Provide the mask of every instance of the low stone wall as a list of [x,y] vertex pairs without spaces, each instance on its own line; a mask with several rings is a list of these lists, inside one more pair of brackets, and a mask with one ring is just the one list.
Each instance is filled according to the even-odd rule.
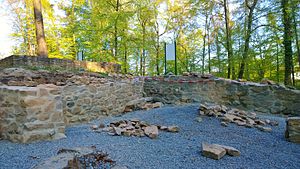
[[142,98],[143,86],[143,81],[136,79],[119,79],[119,81],[111,81],[107,80],[102,83],[79,84],[73,83],[69,83],[65,86],[57,86],[52,84],[44,85],[39,85],[35,87],[15,86],[0,86],[0,138],[6,139],[11,141],[24,143],[41,140],[48,140],[57,139],[65,137],[64,132],[65,126],[70,124],[86,122],[106,116],[122,114],[130,101]]
[[112,63],[104,62],[94,62],[84,61],[70,60],[53,58],[49,58],[33,56],[21,56],[13,55],[11,56],[0,60],[0,69],[14,67],[26,67],[31,66],[31,67],[35,66],[40,67],[59,67],[65,70],[69,70],[82,68],[88,71],[94,72],[111,73],[120,73],[121,71],[121,65]]
[[90,121],[91,120],[110,115],[117,115],[123,113],[126,106],[130,101],[142,98],[143,85],[142,81],[124,80],[124,82],[108,82],[103,84],[77,85],[71,85],[63,87],[62,92],[64,115],[65,123],[70,124]]
[[[70,124],[86,122],[106,116],[121,114],[135,109],[136,105],[146,102],[145,96],[152,97],[154,102],[159,101],[169,104],[196,102],[212,102],[241,109],[265,113],[284,114],[300,116],[300,91],[290,89],[277,85],[262,84],[246,82],[240,82],[212,77],[208,78],[195,77],[191,76],[179,76],[143,78],[119,76],[106,78],[93,74],[80,76],[75,74],[71,74],[65,77],[59,78],[61,86],[57,86],[51,79],[45,81],[53,84],[42,85],[33,79],[40,76],[32,76],[32,80],[38,84],[33,87],[17,86],[8,86],[11,74],[5,74],[1,77],[8,79],[8,83],[4,83],[0,88],[0,137],[16,142],[26,142],[55,139],[64,137],[64,130],[65,126]],[[36,72],[30,72],[14,69],[6,69],[13,71],[14,77],[26,77],[31,80],[29,75]]]
[[164,103],[174,104],[184,102],[212,102],[229,106],[233,106],[240,109],[260,112],[264,113],[296,115],[300,117],[300,91],[289,89],[279,85],[260,84],[248,82],[241,82],[218,78],[212,78],[208,79],[199,77],[172,76],[164,78],[163,77],[145,78],[144,89],[146,95]]
[[5,139],[15,142],[19,142],[23,143],[40,140],[46,140],[57,139],[65,137],[64,133],[65,125],[63,121],[63,116],[61,96],[61,89],[53,85],[40,85],[36,87],[28,87],[6,86],[0,86],[0,136]]

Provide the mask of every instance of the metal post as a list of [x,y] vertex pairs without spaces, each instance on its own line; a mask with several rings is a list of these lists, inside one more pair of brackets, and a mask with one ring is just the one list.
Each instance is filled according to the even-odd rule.
[[166,42],[164,43],[165,55],[165,63],[164,67],[165,71],[165,76],[167,73],[167,60],[166,56],[167,58],[166,54],[167,50],[166,52]]

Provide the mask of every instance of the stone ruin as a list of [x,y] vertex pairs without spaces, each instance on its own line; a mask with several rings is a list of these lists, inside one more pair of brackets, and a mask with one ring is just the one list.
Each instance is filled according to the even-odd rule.
[[[6,68],[1,70],[0,75],[0,137],[11,141],[24,143],[41,140],[46,140],[57,139],[65,137],[64,131],[65,127],[71,124],[84,123],[107,116],[118,115],[128,112],[141,109],[146,110],[162,106],[164,104],[183,104],[195,102],[210,102],[247,111],[253,111],[261,113],[284,114],[282,115],[296,116],[300,116],[300,91],[292,89],[267,81],[263,83],[255,83],[217,78],[211,75],[187,74],[180,76],[140,77],[119,74],[119,69],[112,69],[108,75],[83,71],[76,72],[64,71],[32,70],[17,68]],[[299,133],[299,124],[296,128],[291,126],[292,130],[286,136],[294,137],[295,133]],[[33,59],[27,59],[26,64],[31,64],[35,63]],[[21,61],[17,62],[13,61],[12,66],[18,66]],[[11,64],[10,57],[4,61]],[[45,61],[45,63],[52,63],[52,61]],[[2,59],[0,65],[4,64]],[[25,57],[19,57],[20,60]]]

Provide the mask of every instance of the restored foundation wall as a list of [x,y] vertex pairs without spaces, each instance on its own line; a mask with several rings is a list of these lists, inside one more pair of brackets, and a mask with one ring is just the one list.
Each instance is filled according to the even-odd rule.
[[176,76],[178,77],[158,78],[145,78],[144,91],[146,95],[164,103],[174,104],[182,102],[212,102],[236,107],[237,108],[265,113],[295,115],[300,116],[300,91],[286,88],[282,86],[244,82],[222,79],[203,79],[199,77],[184,77]]
[[86,122],[106,116],[122,114],[125,108],[130,101],[142,98],[143,86],[143,82],[138,80],[123,79],[118,82],[107,82],[94,84],[94,83],[86,85],[70,84],[66,86],[56,86],[52,84],[44,85],[39,85],[36,87],[10,86],[0,86],[0,137],[11,141],[24,143],[41,140],[48,140],[57,139],[65,137],[64,133],[65,125]]
[[0,87],[0,136],[5,139],[15,142],[19,142],[23,143],[40,140],[46,140],[57,139],[65,137],[64,133],[65,125],[63,121],[63,116],[61,96],[61,90],[59,87],[52,85],[40,85],[36,87],[1,86]]
[[136,81],[126,80],[123,82],[110,82],[102,84],[78,85],[65,86],[62,91],[63,104],[65,124],[69,124],[76,123],[85,122],[102,117],[112,115],[117,115],[123,113],[126,106],[128,102],[137,99],[142,98],[143,84],[141,81]]
[[65,70],[70,70],[82,68],[88,71],[96,72],[109,73],[120,73],[121,71],[121,65],[107,62],[94,62],[84,61],[70,60],[53,58],[49,58],[33,56],[21,56],[13,55],[8,57],[1,60],[0,61],[0,69],[15,67],[35,67],[33,66],[42,67],[59,67]]
[[139,100],[143,100],[143,96],[153,97],[153,101],[159,101],[170,104],[197,102],[212,102],[235,107],[240,109],[251,110],[264,113],[285,114],[300,116],[300,90],[292,90],[281,86],[234,81],[222,79],[204,79],[196,77],[184,77],[152,78],[116,78],[118,79],[72,76],[64,86],[57,86],[52,84],[44,85],[38,85],[35,87],[13,86],[0,86],[0,137],[16,142],[28,142],[40,140],[47,140],[65,137],[64,132],[65,125],[86,122],[106,116],[122,114],[129,105],[139,104]]

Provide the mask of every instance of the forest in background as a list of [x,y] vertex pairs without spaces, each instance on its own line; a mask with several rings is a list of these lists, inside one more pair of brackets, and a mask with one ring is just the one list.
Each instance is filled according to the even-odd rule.
[[[260,81],[265,78],[278,82],[283,82],[288,85],[297,85],[297,77],[300,81],[300,59],[299,34],[300,2],[295,0],[163,0],[41,0],[46,40],[48,51],[48,56],[52,58],[75,59],[78,52],[83,52],[86,60],[92,61],[113,62],[121,64],[123,73],[131,73],[137,75],[164,75],[164,43],[176,40],[177,46],[177,55],[178,73],[189,72],[211,73],[219,77],[234,79],[244,79],[252,81]],[[38,46],[36,40],[33,0],[6,0],[14,31],[12,37],[18,42],[13,50],[14,54],[36,55]],[[174,72],[174,61],[168,61],[168,72]]]

